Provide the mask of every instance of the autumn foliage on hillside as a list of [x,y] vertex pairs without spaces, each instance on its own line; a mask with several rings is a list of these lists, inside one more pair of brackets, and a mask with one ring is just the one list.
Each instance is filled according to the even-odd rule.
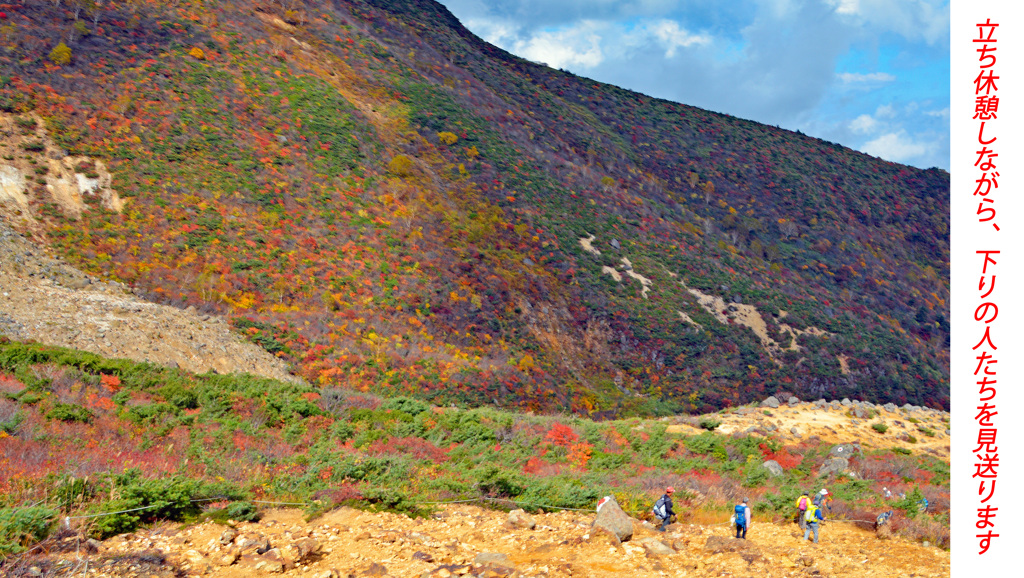
[[[227,315],[242,334],[291,363],[310,383],[464,404],[569,411],[603,417],[717,409],[785,390],[803,398],[844,397],[948,407],[948,173],[889,163],[803,135],[637,94],[518,59],[475,38],[439,5],[429,0],[316,2],[122,2],[105,4],[27,1],[5,5],[8,21],[0,31],[0,110],[42,115],[50,135],[69,152],[104,160],[127,207],[117,214],[93,204],[79,221],[65,217],[36,182],[32,214],[44,223],[50,243],[83,269],[130,284],[157,301]],[[758,307],[777,343],[790,343],[782,325],[804,331],[790,349],[771,354],[747,327],[717,320],[687,288]],[[587,464],[586,448],[579,447],[574,463]],[[69,58],[49,56],[63,42]],[[593,252],[579,242],[594,236]]]
[[[728,435],[710,431],[688,435],[671,432],[666,420],[634,418],[599,422],[576,416],[529,415],[490,408],[461,409],[433,406],[409,397],[382,398],[338,388],[279,382],[245,375],[196,375],[165,367],[102,358],[94,354],[0,340],[0,571],[6,556],[32,544],[21,532],[36,527],[39,540],[65,516],[113,515],[75,519],[88,533],[101,537],[126,532],[155,521],[195,519],[206,509],[225,509],[219,515],[238,520],[255,513],[254,501],[303,503],[311,516],[342,505],[423,515],[438,501],[479,501],[501,507],[592,509],[601,496],[614,495],[632,516],[651,520],[650,506],[666,485],[676,486],[677,510],[681,516],[702,512],[726,518],[736,500],[751,496],[759,520],[788,519],[799,492],[826,485],[835,497],[835,517],[865,520],[887,509],[897,509],[901,534],[949,546],[949,465],[941,453],[895,448],[855,452],[848,473],[819,473],[833,446],[813,436],[800,443],[771,436],[765,431]],[[776,460],[783,472],[774,477],[761,465],[767,457]],[[917,502],[926,496],[932,506],[920,514]],[[896,494],[885,500],[883,487]]]

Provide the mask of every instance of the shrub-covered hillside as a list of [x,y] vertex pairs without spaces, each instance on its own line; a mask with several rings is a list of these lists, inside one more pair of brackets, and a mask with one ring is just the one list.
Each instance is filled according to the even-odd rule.
[[[437,407],[409,397],[389,398],[239,375],[196,375],[169,368],[102,358],[92,354],[1,340],[0,345],[0,559],[46,535],[59,516],[73,516],[95,536],[110,536],[159,520],[194,520],[203,513],[242,521],[253,515],[258,501],[304,503],[311,516],[341,505],[421,515],[437,501],[475,501],[499,507],[592,509],[600,497],[613,494],[631,515],[650,520],[650,504],[667,484],[677,487],[677,511],[700,521],[722,514],[743,496],[751,497],[760,521],[787,519],[800,492],[826,486],[836,499],[830,518],[870,521],[887,508],[898,510],[893,530],[948,547],[949,483],[948,451],[914,449],[847,445],[845,454],[814,435],[801,439],[760,428],[748,433],[719,434],[715,419],[676,418],[672,421],[635,418],[601,422],[578,417],[534,416],[490,408],[462,409]],[[949,418],[923,411],[908,420],[924,431],[925,423]],[[847,455],[846,467],[835,468],[833,455]],[[918,502],[926,496],[931,504],[927,513],[918,512]],[[775,475],[762,465],[768,459],[779,467]],[[699,422],[706,432],[684,425]],[[737,413],[760,415],[748,407]],[[886,500],[883,486],[895,493]]]
[[[599,417],[710,410],[763,398],[768,392],[948,407],[948,173],[892,164],[821,140],[600,84],[516,58],[477,39],[433,0],[280,2],[60,2],[28,0],[6,5],[0,27],[0,110],[14,117],[12,134],[34,135],[33,117],[64,152],[103,161],[125,206],[119,213],[104,208],[88,194],[82,218],[67,215],[48,192],[44,166],[27,178],[30,204],[19,226],[39,232],[68,259],[90,272],[128,283],[156,301],[226,315],[255,342],[292,362],[296,371],[319,387],[343,387],[441,402],[574,412]],[[4,161],[30,166],[32,142],[2,140]]]

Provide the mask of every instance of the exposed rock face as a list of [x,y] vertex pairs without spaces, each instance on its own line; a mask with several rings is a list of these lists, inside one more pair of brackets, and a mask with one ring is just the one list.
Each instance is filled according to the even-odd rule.
[[0,204],[16,211],[19,216],[29,221],[35,220],[29,202],[33,200],[52,202],[58,206],[67,217],[77,218],[89,208],[87,201],[94,200],[106,210],[121,212],[125,204],[112,187],[112,177],[104,163],[84,156],[69,156],[49,137],[42,118],[34,113],[19,115],[0,113],[0,144],[7,145],[4,150],[16,153],[0,162]]
[[620,541],[624,542],[630,540],[633,535],[633,519],[626,514],[617,503],[614,498],[610,498],[601,508],[597,513],[593,526],[607,530],[616,536]]

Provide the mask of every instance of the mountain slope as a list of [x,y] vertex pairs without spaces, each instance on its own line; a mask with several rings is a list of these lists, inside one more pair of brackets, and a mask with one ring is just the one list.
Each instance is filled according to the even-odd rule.
[[[429,400],[580,412],[596,416],[718,409],[779,393],[948,407],[948,173],[896,165],[802,135],[626,91],[519,59],[477,39],[434,1],[337,1],[312,4],[184,1],[158,6],[135,3],[82,10],[40,1],[12,5],[3,38],[0,108],[22,120],[34,110],[63,152],[103,160],[125,205],[118,213],[86,192],[82,217],[66,213],[53,199],[45,171],[24,177],[27,207],[7,212],[85,270],[132,285],[158,302],[229,316],[254,341],[292,362],[296,372],[315,383],[421,396]],[[15,121],[4,140],[3,156],[20,171],[32,165],[27,120]],[[62,41],[71,49],[69,63],[51,51]]]

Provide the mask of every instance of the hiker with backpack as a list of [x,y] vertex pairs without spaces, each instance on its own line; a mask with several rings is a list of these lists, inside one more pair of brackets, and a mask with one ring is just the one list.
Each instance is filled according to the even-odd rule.
[[734,521],[737,539],[745,539],[746,533],[751,521],[751,511],[748,505],[748,499],[744,498],[741,503],[736,505],[734,509]]
[[812,530],[814,535],[814,543],[818,543],[820,521],[823,522],[825,518],[820,507],[812,502],[812,503],[805,512],[805,520],[806,526],[804,532],[804,540],[808,539]]
[[655,517],[661,521],[661,525],[657,529],[662,532],[666,532],[666,527],[674,515],[672,498],[671,497],[674,492],[674,488],[670,486],[666,488],[665,493],[655,504],[652,510]]
[[815,496],[813,500],[813,504],[819,508],[822,508],[826,506],[830,511],[832,508],[832,500],[830,495],[826,488],[822,488],[822,490]]
[[796,516],[797,522],[801,530],[805,530],[806,524],[804,518],[807,509],[812,503],[807,491],[804,491],[796,502],[797,512]]

